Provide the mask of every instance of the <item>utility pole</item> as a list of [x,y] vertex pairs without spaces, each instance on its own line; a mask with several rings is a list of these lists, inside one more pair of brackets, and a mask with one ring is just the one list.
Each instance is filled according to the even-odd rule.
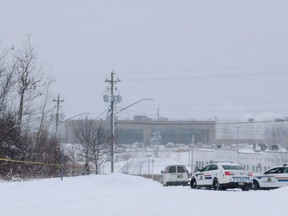
[[[56,140],[58,143],[58,133],[59,117],[59,113],[60,103],[65,101],[62,99],[60,99],[60,95],[59,94],[56,100],[54,98],[53,101],[57,103],[56,108],[56,123],[55,134]],[[63,146],[59,147],[61,148],[61,181],[63,180],[64,170],[64,166],[63,168],[64,162],[64,151]]]
[[56,108],[56,123],[55,134],[57,140],[58,138],[58,133],[59,117],[59,113],[60,103],[65,101],[62,99],[60,99],[60,95],[58,95],[57,99],[52,99],[54,100],[52,101],[57,103]]
[[[115,172],[114,171],[115,157],[115,120],[114,113],[115,103],[120,102],[121,102],[121,96],[117,95],[116,97],[114,94],[114,92],[115,84],[121,80],[118,79],[114,80],[114,69],[111,73],[111,80],[107,79],[104,81],[110,84],[110,119],[111,137],[111,173]],[[105,95],[104,98],[104,102],[108,102],[109,100],[109,96]]]
[[159,151],[160,137],[160,132],[159,127],[160,121],[159,123],[160,119],[160,115],[159,111],[160,109],[158,105],[157,114],[157,122],[158,122],[156,130],[157,130],[157,137],[156,146],[157,144],[156,149],[156,158],[160,157],[159,156]]
[[148,162],[147,164],[148,168],[148,175],[147,173],[149,179],[150,177],[150,157],[153,155],[149,154],[147,155],[146,155]]
[[195,136],[193,135],[192,134],[191,147],[192,150],[191,155],[191,174],[193,172],[194,162],[194,140]]

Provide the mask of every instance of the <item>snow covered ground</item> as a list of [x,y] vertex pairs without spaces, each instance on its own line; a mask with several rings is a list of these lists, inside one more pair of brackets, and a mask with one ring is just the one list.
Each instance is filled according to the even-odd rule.
[[287,200],[288,188],[284,188],[268,191],[256,191],[242,192],[241,190],[225,191],[199,190],[193,190],[188,187],[177,186],[175,187],[163,187],[160,183],[137,176],[133,176],[116,173],[118,174],[98,175],[94,175],[64,178],[62,182],[60,179],[53,179],[37,180],[22,182],[0,182],[0,211],[3,216],[90,216],[170,216],[186,215],[205,216],[223,216],[227,215],[232,216],[254,215],[269,216],[288,216],[288,210],[286,206]]

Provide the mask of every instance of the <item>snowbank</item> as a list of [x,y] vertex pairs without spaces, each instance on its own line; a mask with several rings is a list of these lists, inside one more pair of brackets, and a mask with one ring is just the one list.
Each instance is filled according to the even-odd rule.
[[227,191],[193,190],[188,187],[163,187],[160,183],[140,177],[121,174],[110,174],[108,175],[95,175],[65,178],[62,182],[58,179],[52,179],[38,180],[26,182],[0,183],[0,203],[1,215],[10,216],[72,216],[76,215],[93,216],[97,215],[106,216],[164,216],[187,215],[189,214],[205,216],[223,216],[227,215],[240,216],[246,215],[277,216],[287,216],[286,204],[286,200],[288,188],[284,188],[270,191],[255,191],[243,192],[239,190]]

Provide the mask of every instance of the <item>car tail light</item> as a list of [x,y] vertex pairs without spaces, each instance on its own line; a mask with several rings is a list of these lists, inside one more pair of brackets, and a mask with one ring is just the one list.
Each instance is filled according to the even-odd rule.
[[248,176],[253,176],[253,172],[248,172]]
[[235,175],[233,173],[229,171],[225,171],[225,175],[229,176],[230,175]]

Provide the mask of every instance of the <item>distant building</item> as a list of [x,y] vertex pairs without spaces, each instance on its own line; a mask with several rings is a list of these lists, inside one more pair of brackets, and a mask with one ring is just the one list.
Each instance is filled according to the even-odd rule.
[[[145,116],[135,116],[133,120],[116,120],[115,125],[116,143],[121,144],[125,144],[142,143],[146,145],[153,143],[153,138],[157,137],[158,144],[176,143],[187,144],[193,143],[198,144],[211,144],[215,143],[216,139],[216,126],[215,121],[199,121],[195,120],[189,121],[171,121],[165,118],[161,118],[157,120],[154,120]],[[75,143],[75,130],[80,124],[81,120],[71,120],[65,123],[65,137],[64,141],[68,143]],[[102,125],[106,130],[108,135],[110,132],[110,123],[109,119],[105,120],[95,120],[95,125],[97,126]]]
[[195,167],[203,167],[212,162],[213,161],[229,161],[239,163],[244,166],[245,169],[250,170],[257,173],[262,173],[276,165],[281,165],[288,162],[288,151],[262,151],[258,152],[251,149],[194,149],[193,166],[193,171]]

